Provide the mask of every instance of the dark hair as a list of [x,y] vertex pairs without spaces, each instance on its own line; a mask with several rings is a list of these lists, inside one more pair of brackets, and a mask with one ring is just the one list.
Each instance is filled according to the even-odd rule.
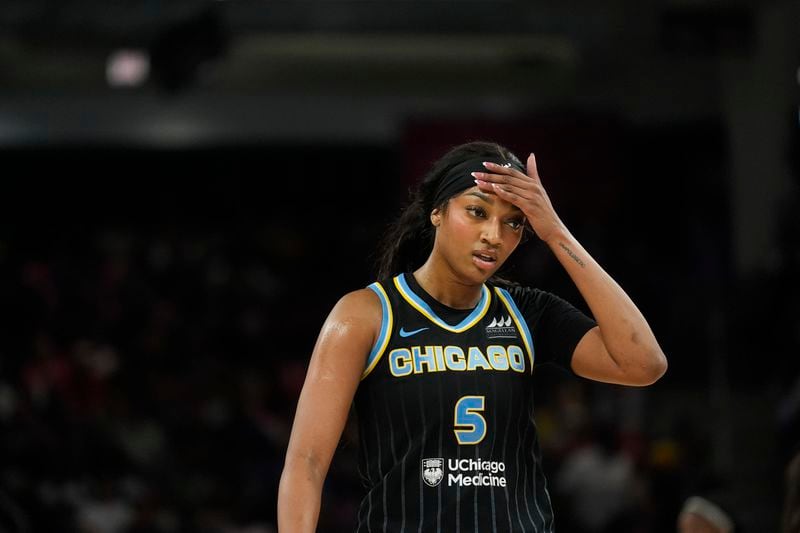
[[445,208],[447,201],[439,205],[433,205],[438,184],[451,169],[465,160],[477,157],[500,157],[522,165],[519,159],[505,147],[493,142],[476,141],[457,146],[451,149],[436,162],[417,187],[411,191],[408,203],[394,222],[385,233],[378,247],[377,264],[377,279],[383,280],[402,272],[412,271],[424,263],[431,252],[434,240],[434,230],[430,220],[430,213],[436,208]]

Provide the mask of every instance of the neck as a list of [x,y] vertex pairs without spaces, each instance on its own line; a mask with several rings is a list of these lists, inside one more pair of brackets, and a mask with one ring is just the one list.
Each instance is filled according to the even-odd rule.
[[416,280],[423,289],[436,300],[444,305],[457,309],[473,309],[480,300],[482,284],[471,281],[467,282],[459,278],[451,268],[442,261],[436,259],[435,254],[431,254],[425,263],[413,273]]

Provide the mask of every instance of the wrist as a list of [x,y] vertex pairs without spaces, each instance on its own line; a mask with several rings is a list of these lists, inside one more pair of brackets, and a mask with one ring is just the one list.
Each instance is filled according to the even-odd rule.
[[572,235],[565,226],[560,225],[551,232],[541,238],[550,248],[557,247],[559,243],[563,243],[573,239]]

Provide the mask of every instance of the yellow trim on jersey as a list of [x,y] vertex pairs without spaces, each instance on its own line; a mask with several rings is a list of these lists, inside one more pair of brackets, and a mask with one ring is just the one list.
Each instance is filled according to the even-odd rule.
[[400,295],[406,302],[436,325],[448,331],[455,333],[461,333],[467,330],[483,319],[490,307],[491,303],[491,292],[484,284],[482,287],[482,296],[479,304],[480,308],[476,308],[464,321],[456,326],[451,326],[438,317],[422,299],[411,291],[399,275],[394,278],[394,283]]
[[375,282],[368,287],[376,293],[381,301],[382,313],[381,329],[375,343],[375,345],[371,351],[367,363],[367,367],[362,374],[361,380],[365,379],[371,372],[379,362],[388,345],[392,333],[393,325],[393,315],[390,301],[384,289],[379,282]]
[[495,292],[506,307],[515,323],[520,336],[522,339],[528,353],[532,373],[534,362],[533,351],[529,339],[529,331],[523,317],[518,315],[518,311],[515,305],[506,298],[500,288],[495,287]]

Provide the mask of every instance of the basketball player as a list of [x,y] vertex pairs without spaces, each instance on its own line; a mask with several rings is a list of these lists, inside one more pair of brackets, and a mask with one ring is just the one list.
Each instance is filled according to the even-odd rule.
[[[386,238],[379,281],[343,297],[333,308],[317,340],[297,409],[279,491],[278,512],[280,533],[312,532],[316,529],[324,480],[353,400],[359,421],[360,471],[366,491],[358,512],[357,532],[552,532],[554,527],[550,500],[540,464],[540,452],[533,417],[532,372],[534,365],[550,361],[562,364],[581,377],[612,383],[641,386],[655,382],[666,371],[667,362],[646,320],[624,291],[590,256],[557,216],[540,180],[532,153],[524,167],[510,151],[494,143],[472,143],[453,148],[433,167]],[[558,297],[536,289],[509,286],[493,276],[518,245],[527,224],[550,249],[584,296],[596,322]]]

